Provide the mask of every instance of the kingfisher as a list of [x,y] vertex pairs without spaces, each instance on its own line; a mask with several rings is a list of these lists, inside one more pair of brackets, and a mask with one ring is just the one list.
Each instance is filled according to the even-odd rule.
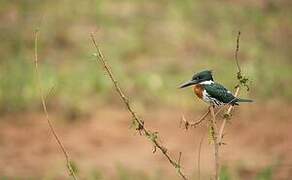
[[194,74],[191,80],[184,83],[180,86],[180,88],[184,88],[189,86],[193,86],[194,93],[195,93],[197,97],[201,99],[205,102],[216,107],[221,106],[227,104],[229,104],[233,106],[236,105],[240,105],[237,103],[244,102],[252,102],[252,100],[248,99],[243,99],[235,97],[233,94],[222,85],[213,81],[212,71],[208,70],[205,70]]

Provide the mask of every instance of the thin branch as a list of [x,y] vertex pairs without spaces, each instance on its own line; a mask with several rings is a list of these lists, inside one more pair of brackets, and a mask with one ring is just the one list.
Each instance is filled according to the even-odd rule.
[[231,105],[231,104],[234,100],[236,97],[229,102],[225,104],[221,107],[219,108],[215,114],[215,116],[216,118],[218,114],[223,111],[224,108]]
[[34,56],[35,70],[37,78],[37,84],[41,98],[41,101],[43,109],[47,122],[52,133],[56,141],[64,155],[69,173],[72,177],[75,180],[77,180],[78,179],[72,167],[71,162],[69,155],[64,146],[60,138],[57,134],[56,130],[55,130],[53,125],[49,117],[49,112],[48,114],[45,98],[41,84],[41,77],[38,66],[38,46],[39,30],[36,30],[34,35],[35,37],[35,45]]
[[236,63],[238,71],[237,73],[239,74],[237,75],[241,75],[241,69],[238,59],[239,46],[239,42],[241,33],[239,30],[238,32],[236,44],[236,48],[234,56]]
[[[152,142],[154,146],[160,150],[162,154],[166,157],[171,165],[175,168],[182,179],[187,180],[187,178],[182,171],[179,163],[172,159],[168,153],[166,148],[161,145],[158,141],[158,138],[157,133],[154,133],[144,127],[144,122],[135,112],[131,106],[129,101],[120,87],[118,82],[114,76],[111,70],[110,66],[107,62],[105,58],[95,40],[94,35],[95,34],[91,33],[91,39],[95,48],[97,52],[95,55],[96,57],[96,61],[97,63],[101,63],[113,84],[116,91],[119,95],[122,101],[125,105],[130,114],[131,114],[134,121],[137,125],[136,129],[140,132],[144,132],[142,133]],[[180,157],[179,160],[180,162]]]
[[183,122],[184,124],[184,126],[186,130],[190,127],[188,126],[193,127],[194,127],[194,128],[198,126],[204,119],[205,121],[205,119],[210,112],[210,110],[208,109],[205,114],[202,115],[198,120],[194,122],[190,122],[185,119],[184,115],[183,114],[180,124],[180,126]]
[[[231,112],[233,108],[233,107],[231,104],[228,109],[224,115],[222,124],[221,125],[219,132],[219,139],[218,141],[220,146],[222,144],[224,129],[227,122],[231,114]],[[236,89],[236,91],[234,95],[236,98],[239,95],[240,87],[239,85]]]
[[212,117],[210,121],[211,121],[210,125],[212,130],[212,136],[214,147],[215,169],[214,179],[217,180],[219,180],[220,162],[219,161],[219,151],[218,134],[216,122],[216,119],[214,111],[214,107],[212,106],[210,106],[210,110],[211,114]]
[[[241,84],[242,85],[247,87],[247,89],[249,88],[247,84],[246,84],[248,80],[247,78],[242,76],[241,68],[239,62],[238,57],[240,38],[241,32],[239,31],[237,36],[236,45],[235,53],[234,58],[236,62],[238,72],[237,73],[238,85],[236,86],[236,90],[234,96],[237,97],[238,97],[240,89]],[[224,115],[222,124],[221,125],[219,132],[219,145],[221,145],[222,144],[224,129],[227,122],[231,114],[233,107],[231,104],[228,109]]]
[[[216,114],[215,114],[213,106],[210,106],[208,112],[202,116],[202,118],[195,122],[191,123],[187,121],[183,116],[182,120],[185,124],[186,129],[191,125],[195,126],[202,122],[204,118],[208,115],[209,112],[211,112],[211,117],[209,126],[210,126],[211,133],[211,137],[213,141],[214,145],[214,168],[215,166],[214,178],[215,180],[219,180],[220,163],[219,158],[219,149],[221,144],[223,144],[222,142],[224,130],[227,121],[231,115],[231,112],[233,108],[232,102],[235,100],[233,99],[228,103],[227,103],[216,112]],[[236,62],[237,68],[237,75],[238,83],[236,86],[236,90],[234,95],[237,99],[241,86],[243,86],[247,88],[248,91],[249,87],[247,83],[249,79],[242,75],[242,73],[240,65],[238,60],[239,44],[239,43],[241,32],[239,31],[237,36],[235,53],[234,58]],[[224,113],[223,121],[220,127],[219,131],[218,131],[216,123],[216,116],[227,106],[229,106],[225,114]],[[199,150],[198,164],[198,168],[199,180],[200,178],[200,152]],[[202,141],[201,143],[200,141],[200,147],[201,145]]]

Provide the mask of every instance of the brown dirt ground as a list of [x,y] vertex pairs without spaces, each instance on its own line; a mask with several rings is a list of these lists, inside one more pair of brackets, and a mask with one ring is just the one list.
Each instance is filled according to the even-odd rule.
[[[118,166],[126,167],[128,170],[142,172],[151,176],[160,173],[168,179],[178,179],[174,169],[167,162],[160,152],[152,153],[152,145],[143,137],[130,128],[129,114],[124,108],[108,108],[96,109],[94,114],[88,118],[82,118],[78,121],[70,124],[64,123],[61,117],[53,114],[51,118],[56,125],[57,130],[64,143],[78,167],[80,176],[84,177],[95,170],[100,171],[108,179],[115,179]],[[275,179],[292,179],[292,144],[291,137],[292,119],[292,106],[277,105],[273,103],[262,106],[247,105],[236,109],[232,119],[226,130],[225,140],[227,144],[221,148],[221,162],[232,170],[245,179],[252,179],[259,170],[272,165]],[[68,179],[64,164],[64,159],[50,132],[42,114],[34,113],[25,113],[27,114],[9,115],[1,118],[0,127],[0,172],[1,176],[16,177],[53,177],[57,179]],[[182,154],[182,164],[187,175],[192,175],[196,178],[198,149],[200,139],[206,132],[206,124],[194,129],[184,130],[179,127],[180,117],[183,112],[187,118],[198,117],[204,111],[197,111],[195,115],[192,111],[185,112],[181,110],[168,108],[168,109],[157,109],[142,115],[148,128],[159,132],[160,140],[168,149],[172,156],[177,157],[181,150]],[[212,170],[212,145],[208,144],[208,139],[205,134],[201,152],[201,171],[202,177],[209,177]]]

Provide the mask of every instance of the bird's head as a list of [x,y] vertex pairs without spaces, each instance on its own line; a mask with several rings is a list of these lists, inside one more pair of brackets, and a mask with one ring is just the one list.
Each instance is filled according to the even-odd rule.
[[192,78],[191,80],[186,82],[179,86],[181,87],[178,88],[184,88],[189,86],[194,85],[201,83],[211,81],[209,82],[213,82],[212,71],[208,70],[205,70],[198,73],[195,73]]

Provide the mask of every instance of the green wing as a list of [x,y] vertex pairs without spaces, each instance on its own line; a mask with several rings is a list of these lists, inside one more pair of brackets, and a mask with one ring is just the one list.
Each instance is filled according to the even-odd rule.
[[233,104],[238,99],[232,95],[230,91],[228,91],[225,87],[220,84],[216,83],[214,83],[210,84],[204,85],[204,87],[206,91],[211,97],[216,99],[224,103],[229,103]]

